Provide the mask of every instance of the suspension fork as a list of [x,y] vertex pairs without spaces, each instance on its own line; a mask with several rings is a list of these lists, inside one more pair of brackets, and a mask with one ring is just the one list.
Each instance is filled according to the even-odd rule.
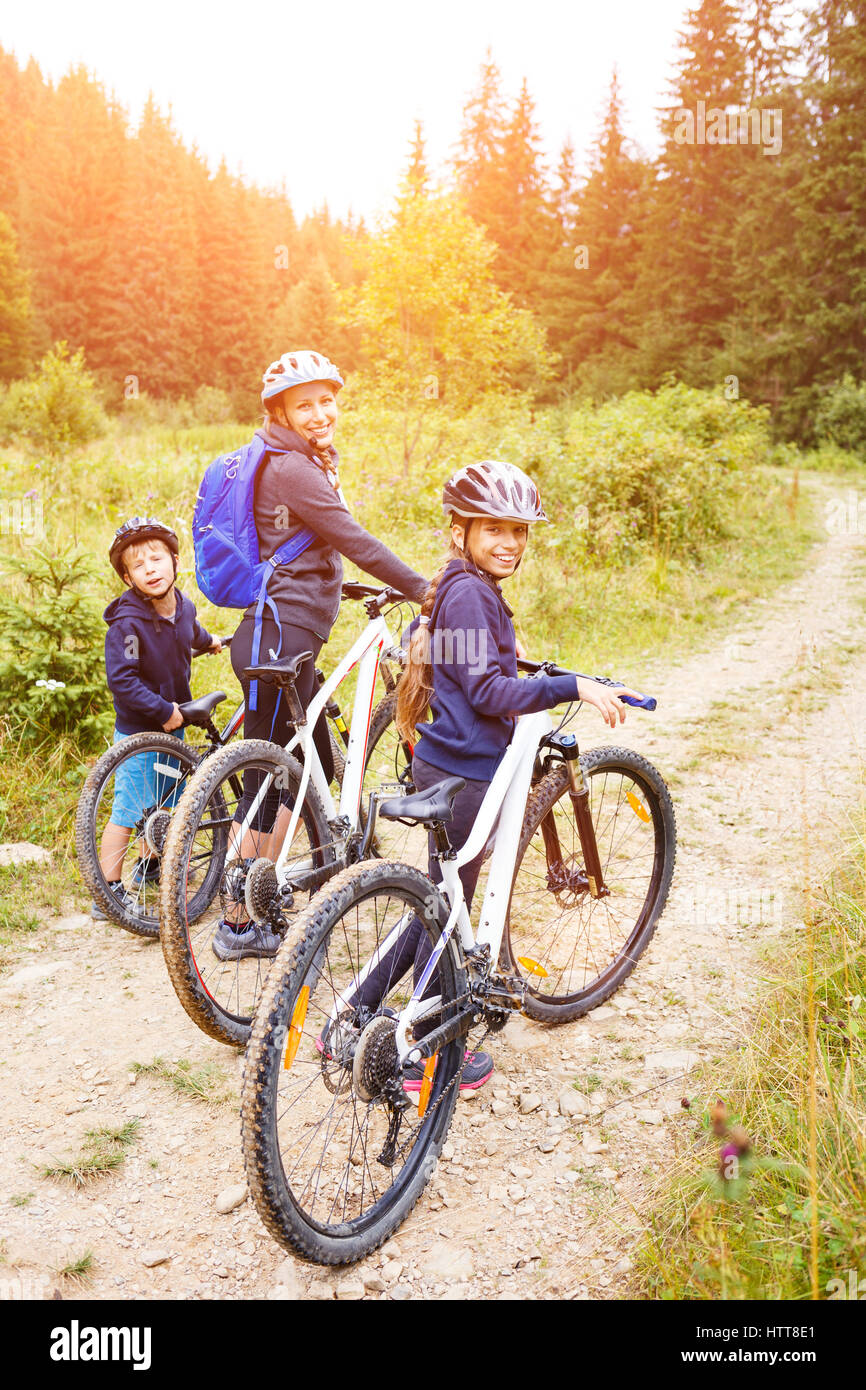
[[[556,742],[564,758],[569,782],[569,795],[573,809],[583,856],[588,889],[593,898],[610,895],[605,883],[589,803],[589,789],[579,761],[579,750],[575,734],[564,734]],[[565,875],[563,858],[554,816],[552,810],[540,823],[549,872],[554,879]]]

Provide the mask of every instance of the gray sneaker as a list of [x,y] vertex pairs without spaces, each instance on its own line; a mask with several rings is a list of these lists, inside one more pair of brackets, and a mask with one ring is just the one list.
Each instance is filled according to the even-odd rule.
[[[109,890],[117,902],[120,909],[125,912],[135,913],[136,907],[136,900],[124,887],[123,882],[119,880],[115,883],[108,883]],[[91,908],[91,919],[95,921],[107,921],[112,920],[109,916],[97,902],[93,900]]]
[[220,961],[240,960],[253,957],[268,958],[275,956],[281,943],[281,936],[253,922],[242,924],[240,928],[222,919],[212,941],[213,952]]

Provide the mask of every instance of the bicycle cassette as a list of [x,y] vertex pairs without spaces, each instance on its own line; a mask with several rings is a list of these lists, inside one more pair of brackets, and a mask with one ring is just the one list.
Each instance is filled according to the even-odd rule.
[[244,902],[250,919],[260,925],[265,925],[271,923],[273,910],[278,896],[278,884],[275,865],[270,859],[261,858],[254,861],[247,873],[244,891]]

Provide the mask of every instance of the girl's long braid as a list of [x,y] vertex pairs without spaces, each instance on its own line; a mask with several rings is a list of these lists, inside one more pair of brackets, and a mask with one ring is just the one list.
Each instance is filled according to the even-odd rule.
[[[416,730],[427,714],[433,687],[429,624],[421,620],[411,639],[405,669],[398,684],[395,723],[401,739],[413,745],[416,741]],[[439,584],[448,565],[454,558],[466,559],[465,553],[452,542],[442,563],[431,580],[421,605],[420,619],[429,619],[432,614]]]

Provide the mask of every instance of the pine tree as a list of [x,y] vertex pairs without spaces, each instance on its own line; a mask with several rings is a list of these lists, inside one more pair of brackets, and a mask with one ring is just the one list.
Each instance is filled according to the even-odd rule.
[[753,401],[777,407],[801,387],[806,359],[802,337],[802,300],[803,271],[799,249],[795,194],[802,177],[807,142],[805,102],[794,78],[799,54],[790,41],[791,19],[788,5],[777,0],[746,0],[741,19],[745,60],[747,109],[761,111],[762,134],[777,136],[782,147],[767,155],[763,143],[740,148],[731,188],[738,206],[731,229],[733,307],[725,332],[725,372],[736,377],[739,392]]
[[506,231],[509,213],[503,176],[503,151],[507,122],[506,104],[500,90],[500,73],[488,48],[477,89],[468,100],[464,108],[462,129],[454,162],[457,189],[470,216],[485,229],[496,243],[500,245]]
[[802,161],[802,176],[793,196],[798,227],[797,248],[803,273],[798,302],[802,314],[803,388],[810,379],[825,383],[842,377],[847,370],[863,378],[866,355],[866,112],[866,0],[822,0],[807,18],[805,37],[809,69],[805,92],[808,114]]
[[426,159],[426,151],[421,120],[415,120],[414,125],[414,131],[411,149],[411,158],[405,177],[405,185],[413,195],[426,195],[430,190],[430,177]]
[[202,163],[185,151],[172,127],[170,119],[160,113],[150,95],[129,153],[129,177],[123,211],[122,241],[125,253],[125,291],[120,309],[116,341],[115,375],[119,389],[130,376],[136,378],[140,390],[154,396],[177,394],[212,382],[213,359],[203,353],[197,314],[199,251],[195,212],[195,187],[203,172]]
[[0,211],[0,381],[8,381],[25,373],[31,362],[32,322],[28,276],[20,267],[17,251],[17,241],[11,220]]
[[34,273],[32,288],[34,304],[48,340],[66,340],[73,349],[83,348],[90,367],[108,367],[113,361],[116,325],[116,306],[123,287],[123,251],[120,241],[121,206],[127,145],[124,113],[108,100],[102,86],[80,65],[61,79],[53,93],[46,93],[40,115],[38,160],[25,171],[28,185],[23,201],[22,228]]
[[599,134],[589,156],[589,174],[564,205],[560,217],[566,240],[558,262],[558,290],[551,313],[551,340],[562,356],[570,381],[579,372],[581,380],[602,392],[622,385],[622,349],[631,346],[624,324],[626,298],[633,288],[637,269],[635,227],[639,223],[650,177],[648,165],[630,153],[623,126],[623,107],[618,75],[614,68]]
[[738,212],[732,179],[742,151],[729,147],[715,120],[702,133],[700,114],[740,110],[745,90],[745,65],[737,14],[730,0],[704,0],[686,16],[687,27],[680,37],[680,58],[671,101],[663,116],[662,127],[665,142],[646,215],[639,226],[640,270],[629,304],[625,332],[635,344],[631,369],[643,385],[655,385],[670,371],[695,384],[707,384],[716,378],[719,356],[726,344],[725,329],[733,310],[733,272],[730,229]]

